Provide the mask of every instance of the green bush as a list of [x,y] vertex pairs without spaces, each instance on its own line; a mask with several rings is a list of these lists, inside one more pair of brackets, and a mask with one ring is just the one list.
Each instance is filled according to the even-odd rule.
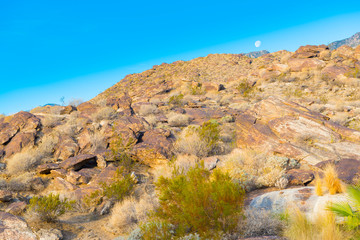
[[232,232],[237,226],[240,216],[242,212],[244,193],[243,189],[232,181],[229,175],[217,170],[212,173],[201,164],[192,168],[186,173],[182,171],[175,169],[171,178],[160,177],[155,186],[159,192],[159,199],[160,207],[155,211],[154,216],[162,221],[169,223],[176,226],[176,236],[181,237],[188,233],[197,233],[201,236],[208,237],[216,237],[220,233]]
[[89,195],[84,198],[84,203],[88,206],[96,205],[100,203],[104,197],[117,201],[121,201],[127,196],[131,195],[136,184],[134,179],[130,173],[126,173],[122,167],[121,170],[117,169],[116,173],[112,180],[110,184],[104,182],[100,182],[101,190],[97,190],[93,192]]
[[190,94],[193,95],[202,95],[206,93],[205,89],[203,89],[201,84],[200,84],[196,86],[191,86],[191,85],[189,86]]
[[75,201],[70,201],[65,198],[64,200],[60,200],[59,194],[52,194],[52,193],[46,196],[38,197],[36,196],[31,199],[30,198],[30,203],[28,206],[28,210],[33,212],[35,214],[43,221],[50,222],[55,221],[58,217],[66,212],[66,210],[71,210]]
[[180,95],[175,95],[170,97],[169,100],[169,105],[178,106],[176,107],[181,107],[183,105],[183,101],[184,95],[182,94],[178,94]]
[[174,233],[174,227],[173,225],[163,221],[151,221],[145,223],[140,226],[142,237],[141,239],[146,240],[166,240],[171,239]]
[[107,155],[106,157],[110,160],[115,162],[119,165],[124,167],[127,171],[131,171],[132,168],[134,163],[135,162],[131,153],[132,149],[136,142],[136,140],[130,137],[126,143],[121,136],[122,135],[116,135],[110,145],[110,151]]
[[220,139],[220,133],[219,124],[217,121],[213,120],[209,120],[201,125],[197,130],[201,138],[201,139],[205,141],[209,149],[215,149],[217,146],[218,142]]
[[247,81],[245,80],[241,82],[240,82],[236,88],[239,92],[241,94],[246,98],[248,98],[252,96],[255,89],[256,88]]

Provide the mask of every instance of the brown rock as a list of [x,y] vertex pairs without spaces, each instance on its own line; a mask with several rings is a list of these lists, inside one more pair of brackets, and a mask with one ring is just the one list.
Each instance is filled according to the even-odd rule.
[[6,156],[8,157],[12,155],[21,151],[24,147],[31,146],[35,145],[35,142],[36,132],[20,132],[13,137],[9,144],[6,145],[5,150]]
[[327,164],[335,164],[336,170],[340,179],[349,184],[353,184],[355,180],[359,180],[360,178],[360,160],[352,159],[341,159],[340,161],[336,161],[332,160],[324,161],[317,164],[315,165],[321,169],[325,168]]
[[61,168],[59,166],[59,164],[55,163],[48,163],[40,165],[37,168],[37,172],[40,174],[50,174],[51,170],[57,169]]
[[210,92],[208,91],[213,91],[217,92],[225,89],[225,88],[222,84],[211,82],[205,82],[202,84],[202,88],[206,90],[204,91]]
[[62,115],[69,114],[75,111],[77,111],[77,108],[75,106],[69,105],[65,107],[60,113]]
[[12,200],[13,193],[11,191],[5,190],[0,190],[0,201],[3,202],[8,202]]
[[207,157],[203,159],[204,163],[204,167],[210,170],[211,170],[215,169],[217,165],[220,160],[217,156],[210,156],[212,157]]
[[296,169],[292,169],[288,171],[287,174],[289,177],[289,184],[292,185],[306,185],[313,181],[315,177],[313,172],[309,170]]
[[56,189],[54,190],[67,191],[71,192],[77,189],[79,188],[75,185],[67,181],[62,178],[56,176],[52,182],[52,188]]
[[322,71],[322,74],[332,79],[335,79],[336,77],[337,76],[343,74],[343,75],[350,70],[350,68],[345,66],[327,66],[329,67],[325,67]]
[[304,69],[317,69],[325,67],[325,62],[321,60],[317,59],[313,59],[305,58],[306,59],[300,58],[291,58],[288,60],[288,64],[289,66],[291,71],[298,72],[303,70]]
[[89,117],[90,116],[99,110],[99,106],[91,103],[89,102],[85,102],[81,104],[77,107],[77,110],[82,114]]
[[0,212],[0,239],[7,240],[16,240],[14,239],[22,240],[35,240],[37,239],[35,234],[31,231],[26,222],[21,218],[5,212]]
[[64,178],[66,177],[67,173],[68,172],[64,169],[54,169],[49,171],[51,172],[50,173],[53,178],[57,177]]
[[336,51],[340,57],[345,58],[353,58],[354,56],[355,51],[352,47],[345,45],[342,46],[336,49]]
[[67,170],[71,169],[72,170],[79,170],[84,167],[87,166],[92,167],[96,166],[96,156],[91,154],[82,154],[74,157],[69,158],[61,163],[59,166],[59,167]]
[[330,49],[325,45],[321,45],[317,46],[313,45],[305,45],[307,46],[302,46],[297,50],[293,56],[293,58],[309,58],[320,57],[320,52]]
[[74,156],[79,153],[80,148],[78,144],[70,137],[62,136],[60,141],[58,145],[54,154],[54,157],[62,160],[67,159]]
[[136,156],[139,160],[148,165],[151,166],[157,165],[167,161],[171,153],[172,145],[173,141],[170,137],[171,134],[169,130],[159,129],[150,130],[145,132],[142,138],[142,142],[135,145],[134,150]]
[[99,173],[99,170],[95,169],[81,169],[79,172],[71,171],[67,174],[66,179],[69,182],[75,185],[85,184],[89,183],[93,176],[94,176]]
[[91,181],[90,180],[89,185],[94,187],[98,187],[101,182],[111,182],[112,180],[115,176],[118,169],[120,170],[120,168],[113,166],[107,166],[106,168],[102,169],[100,173],[93,177]]
[[111,107],[116,110],[123,111],[127,109],[131,109],[132,100],[127,94],[123,95],[125,96],[119,97],[108,98],[106,104],[107,106]]
[[14,202],[9,205],[5,210],[7,212],[14,215],[21,215],[25,210],[27,206],[27,203],[23,201],[17,201],[19,202]]

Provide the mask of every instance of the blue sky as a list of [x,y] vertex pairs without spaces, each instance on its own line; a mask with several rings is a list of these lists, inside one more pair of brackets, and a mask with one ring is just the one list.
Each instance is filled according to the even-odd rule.
[[[251,1],[243,0],[231,1],[227,0],[219,1],[128,1],[56,0],[52,1],[44,0],[0,0],[0,113],[10,114],[22,110],[26,110],[48,103],[60,103],[60,98],[64,96],[67,102],[73,98],[90,99],[122,79],[126,74],[144,71],[153,65],[180,60],[187,60],[212,53],[239,53],[265,49],[271,51],[276,51],[284,49],[295,51],[300,45],[327,43],[348,37],[360,31],[360,0],[349,0],[344,3],[337,1]],[[258,49],[254,45],[255,40],[259,40],[263,43]]]

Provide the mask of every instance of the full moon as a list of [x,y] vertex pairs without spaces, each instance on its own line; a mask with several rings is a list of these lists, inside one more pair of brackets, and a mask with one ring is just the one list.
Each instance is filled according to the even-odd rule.
[[255,47],[257,47],[257,48],[261,46],[261,40],[260,42],[259,40],[255,42]]

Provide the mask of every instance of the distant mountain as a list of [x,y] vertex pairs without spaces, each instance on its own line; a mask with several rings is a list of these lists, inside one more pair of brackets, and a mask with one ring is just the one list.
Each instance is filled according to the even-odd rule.
[[244,54],[244,55],[249,57],[252,58],[257,58],[263,55],[270,53],[270,52],[266,50],[261,50],[263,51],[256,51]]
[[339,48],[340,46],[347,45],[351,47],[355,47],[359,45],[360,45],[360,32],[357,33],[350,37],[345,39],[333,42],[328,45],[331,50],[333,50]]

